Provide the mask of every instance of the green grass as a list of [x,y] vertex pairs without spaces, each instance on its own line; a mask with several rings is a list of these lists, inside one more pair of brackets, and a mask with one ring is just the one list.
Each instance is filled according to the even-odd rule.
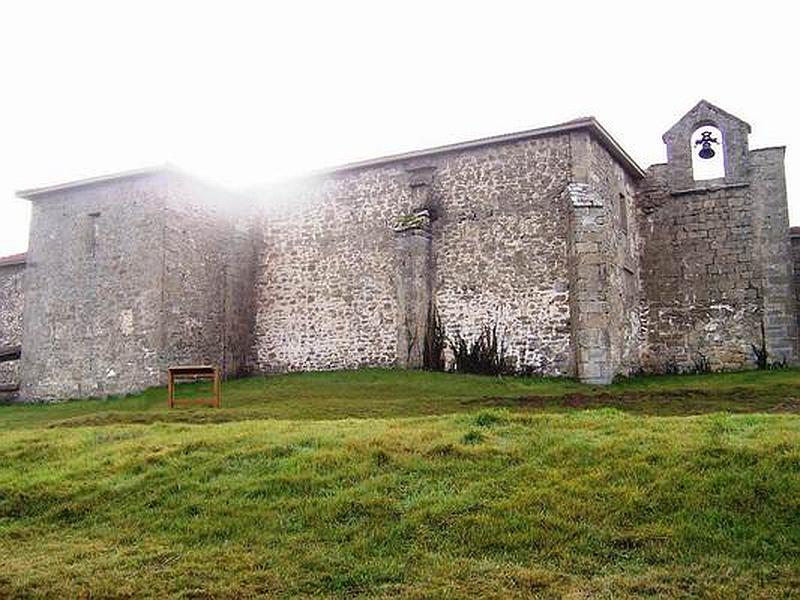
[[[223,385],[223,408],[166,409],[163,388],[127,398],[37,406],[0,406],[0,597],[381,597],[422,598],[490,597],[651,598],[660,597],[765,598],[800,597],[800,370],[632,379],[603,389],[561,380],[502,379],[393,371],[368,370],[238,380]],[[203,394],[198,385],[183,393]]]

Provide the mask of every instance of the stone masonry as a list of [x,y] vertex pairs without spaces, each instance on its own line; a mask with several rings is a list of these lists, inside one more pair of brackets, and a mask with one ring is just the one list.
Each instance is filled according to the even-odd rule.
[[140,171],[63,187],[26,192],[33,204],[25,283],[20,392],[22,399],[46,399],[123,394],[165,382],[165,367],[177,363],[215,363],[229,374],[243,373],[252,321],[249,261],[242,233],[227,212],[232,196],[169,169]]
[[[510,356],[520,369],[528,368],[559,376],[574,371],[569,320],[569,277],[566,258],[569,212],[560,195],[570,177],[570,137],[562,135],[513,143],[366,168],[347,169],[307,182],[302,189],[272,190],[263,201],[284,207],[265,217],[264,248],[261,262],[255,351],[258,371],[278,371],[382,365],[417,366],[429,299],[433,301],[448,333],[474,337],[482,327],[496,323],[503,331]],[[398,231],[398,220],[425,211],[425,226]],[[426,171],[427,181],[418,181],[420,169]]]
[[[26,257],[24,253],[0,259],[0,352],[7,351],[21,346],[22,338],[22,311],[24,302],[23,281]],[[0,362],[0,399],[12,396],[19,384],[19,360],[9,360]]]
[[794,269],[794,285],[797,313],[797,327],[800,332],[800,227],[796,226],[791,228],[790,233],[791,245]]
[[[170,168],[149,169],[21,192],[33,205],[27,265],[0,266],[0,343],[22,343],[21,365],[0,371],[19,381],[22,401],[123,394],[163,383],[167,365],[204,362],[220,365],[227,375],[368,367],[421,368],[429,315],[435,309],[448,336],[473,340],[486,326],[496,326],[513,367],[523,373],[575,377],[598,385],[635,372],[753,368],[753,346],[766,345],[772,362],[798,363],[800,233],[790,242],[782,148],[748,149],[748,124],[703,100],[664,135],[669,161],[643,171],[593,118],[512,134],[355,163],[237,195]],[[695,133],[708,125],[721,131],[725,176],[698,181],[691,168]]]
[[638,369],[640,344],[639,268],[637,255],[634,250],[638,242],[638,222],[630,217],[636,179],[616,162],[607,150],[585,133],[575,133],[571,135],[572,174],[571,181],[566,190],[573,213],[570,221],[569,248],[572,332],[576,358],[576,374],[584,382],[607,383],[618,373],[630,373]]
[[[782,148],[749,151],[747,141],[750,125],[706,102],[699,103],[664,136],[670,162],[652,166],[639,190],[639,222],[643,232],[640,252],[647,317],[647,340],[641,366],[646,370],[688,369],[707,358],[713,369],[740,369],[753,365],[753,345],[760,347],[763,341],[775,361],[797,362],[797,309],[794,300]],[[697,128],[708,124],[718,127],[724,135],[725,177],[702,181],[692,180],[690,136]]]

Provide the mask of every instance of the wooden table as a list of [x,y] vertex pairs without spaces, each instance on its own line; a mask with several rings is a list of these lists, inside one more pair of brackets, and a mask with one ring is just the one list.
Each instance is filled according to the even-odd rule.
[[[220,377],[218,368],[210,365],[188,365],[184,366],[174,366],[168,368],[168,405],[170,409],[177,405],[185,405],[198,404],[207,405],[219,408],[220,404]],[[199,398],[175,399],[175,384],[178,382],[189,382],[204,381],[213,381],[213,397],[209,398]]]

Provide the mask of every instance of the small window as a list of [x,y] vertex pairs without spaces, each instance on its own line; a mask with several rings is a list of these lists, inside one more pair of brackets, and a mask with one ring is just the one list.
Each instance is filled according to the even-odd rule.
[[97,243],[97,239],[98,217],[100,216],[101,212],[88,213],[88,220],[86,234],[86,248],[88,256],[93,259],[96,257]]
[[619,209],[618,207],[619,212],[620,226],[621,231],[627,235],[628,231],[628,213],[627,198],[624,194],[620,193],[618,201]]
[[723,137],[721,131],[716,127],[708,125],[696,129],[690,139],[692,158],[693,177],[695,181],[723,178],[725,174]]

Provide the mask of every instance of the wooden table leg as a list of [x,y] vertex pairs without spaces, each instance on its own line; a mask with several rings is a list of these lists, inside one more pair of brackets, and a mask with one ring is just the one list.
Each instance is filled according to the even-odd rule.
[[215,407],[218,408],[220,407],[220,378],[219,369],[215,367],[214,372],[214,389]]
[[168,374],[168,407],[173,409],[174,405],[174,386],[173,375],[170,371]]

